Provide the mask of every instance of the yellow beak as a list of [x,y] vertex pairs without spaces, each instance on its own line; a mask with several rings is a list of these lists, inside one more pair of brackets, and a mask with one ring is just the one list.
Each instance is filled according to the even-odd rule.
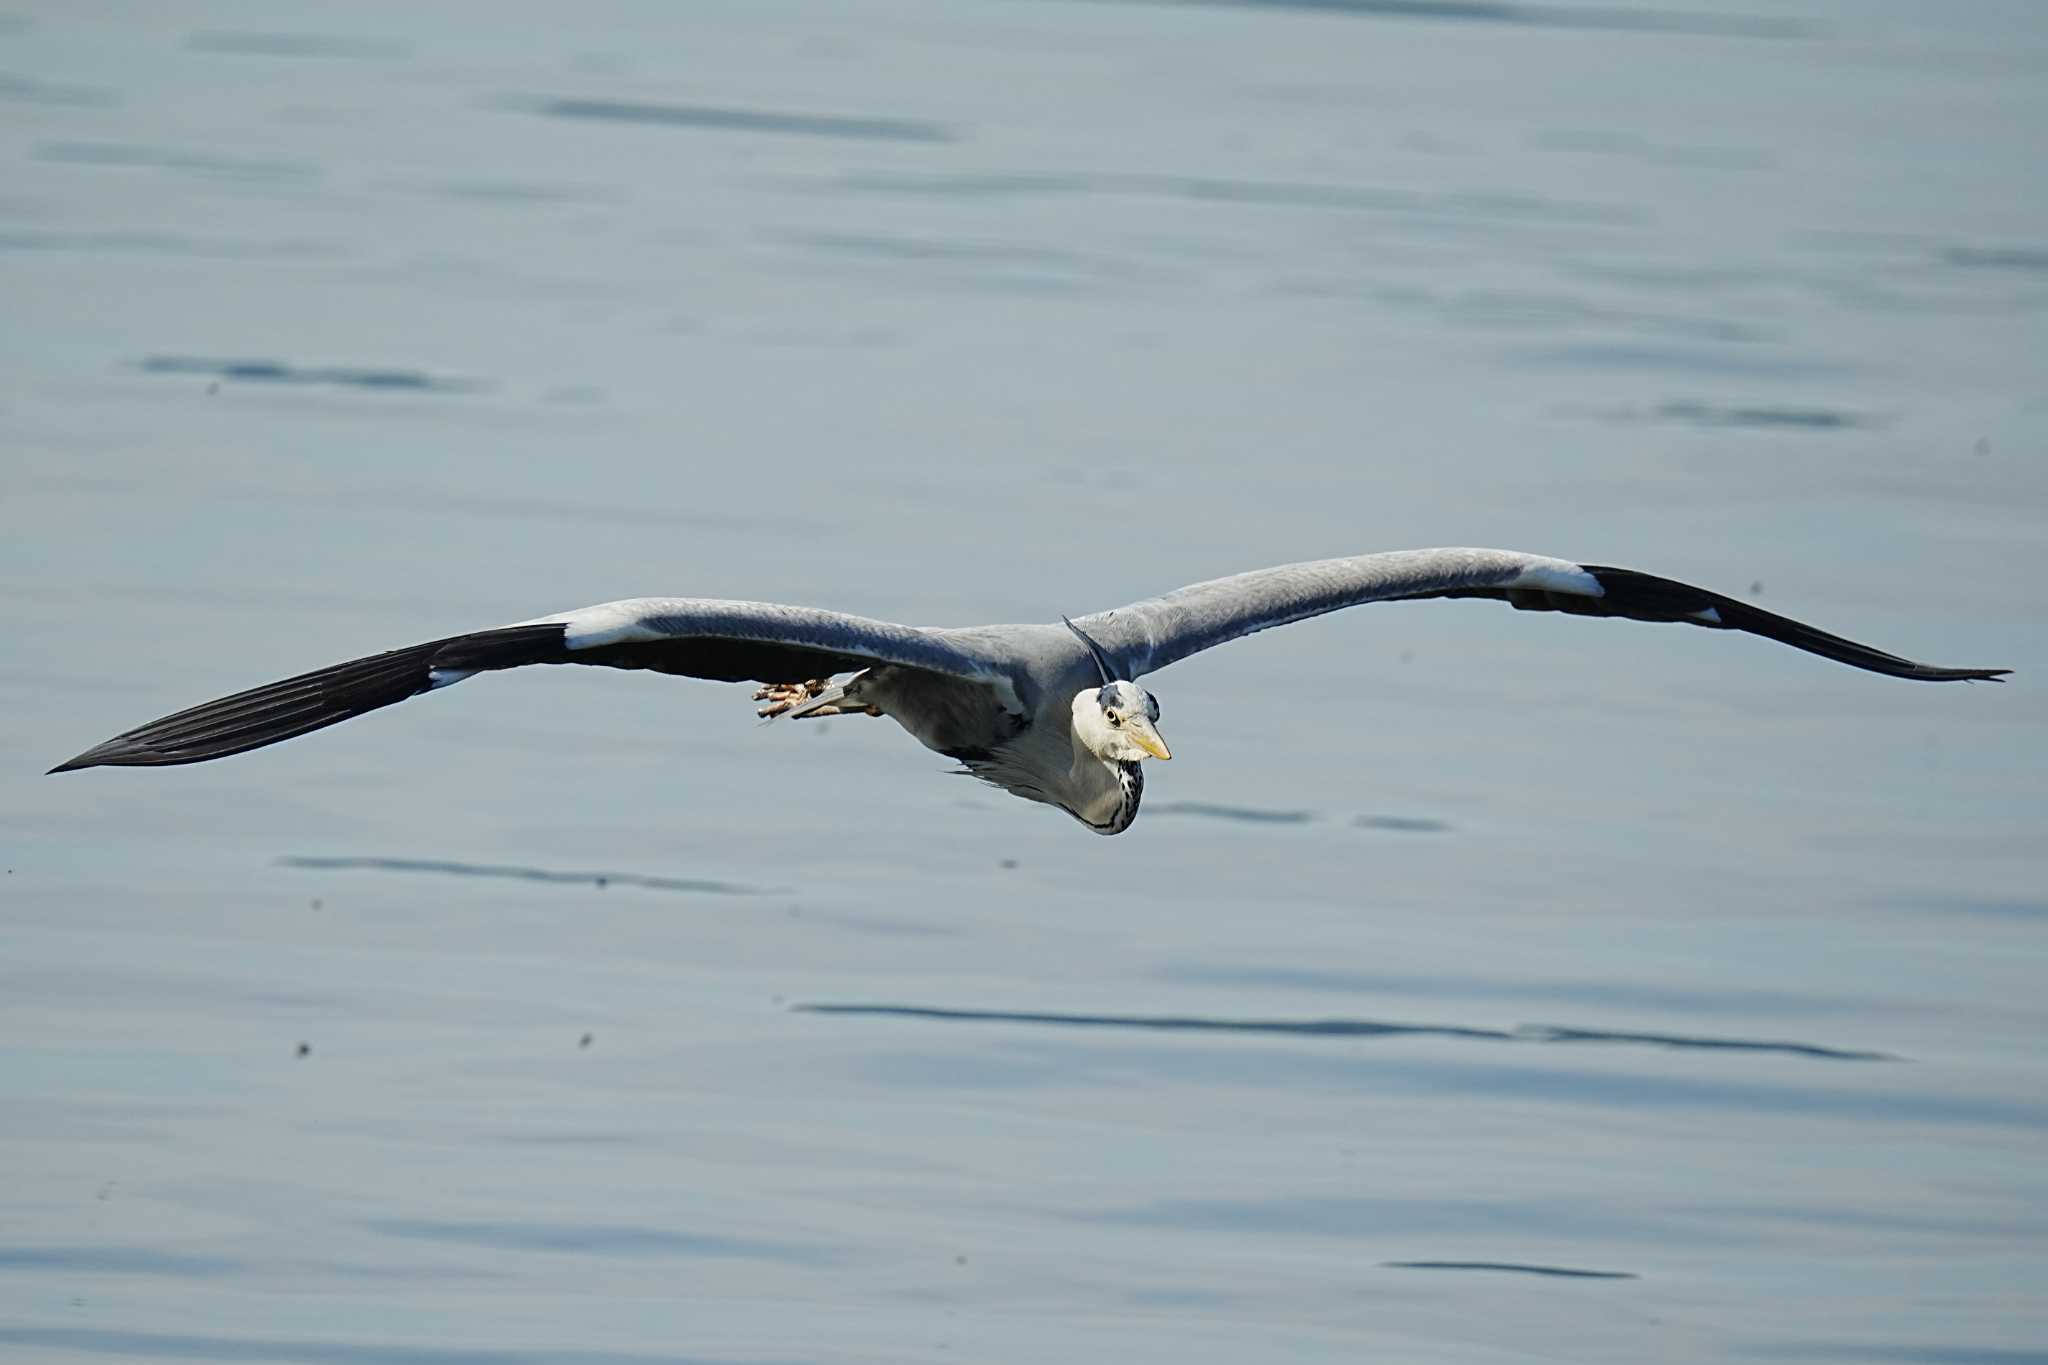
[[1125,722],[1124,731],[1131,739],[1152,756],[1161,760],[1169,760],[1172,756],[1166,744],[1151,721],[1143,715],[1134,715]]

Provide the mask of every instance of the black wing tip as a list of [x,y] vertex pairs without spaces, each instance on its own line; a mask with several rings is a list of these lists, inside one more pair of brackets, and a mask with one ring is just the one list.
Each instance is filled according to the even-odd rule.
[[2003,668],[1955,668],[1924,664],[1840,637],[1742,601],[1683,583],[1632,570],[1606,566],[1583,565],[1601,586],[1604,595],[1582,610],[1649,621],[1677,622],[1747,632],[1856,668],[1910,681],[1941,682],[2001,681],[2014,670]]
[[147,750],[138,749],[123,736],[118,736],[85,751],[48,770],[45,776],[103,766],[115,766],[147,761]]
[[48,770],[45,776],[103,766],[159,766],[184,761],[175,756],[132,741],[126,736],[120,736],[96,746]]
[[2010,669],[1948,668],[1915,664],[1910,669],[1898,668],[1877,669],[1863,664],[1854,664],[1865,669],[1910,681],[1941,682],[1975,682],[1984,681],[2001,683],[2014,671]]
[[437,668],[463,673],[558,661],[565,653],[566,626],[557,622],[476,632],[357,659],[207,702],[127,731],[48,770],[47,775],[101,766],[176,766],[222,758],[293,738],[433,689]]

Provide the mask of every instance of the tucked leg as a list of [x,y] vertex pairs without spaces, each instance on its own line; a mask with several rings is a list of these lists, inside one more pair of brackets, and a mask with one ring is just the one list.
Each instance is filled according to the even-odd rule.
[[[828,679],[814,679],[797,683],[763,685],[754,695],[754,700],[770,703],[756,711],[763,718],[773,718],[794,711],[793,720],[845,714],[883,715],[875,706],[845,699],[845,687],[833,688]],[[822,703],[806,705],[823,697]]]

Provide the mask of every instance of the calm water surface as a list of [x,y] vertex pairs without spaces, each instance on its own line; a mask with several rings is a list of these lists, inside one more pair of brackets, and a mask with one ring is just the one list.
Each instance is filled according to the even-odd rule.
[[[0,583],[11,644],[0,656],[0,1357],[430,1365],[1016,1361],[2048,1361],[2047,622],[2037,578],[2048,544],[2048,10],[2033,4],[784,3],[672,6],[21,5],[0,17]],[[1200,657],[1155,679],[1175,753],[1135,831],[1111,841],[967,782],[882,723],[759,729],[742,688],[534,669],[217,766],[42,778],[51,763],[165,710],[345,657],[607,598],[650,593],[782,598],[929,624],[1052,619],[1271,561],[1435,543],[1499,544],[1688,577],[1918,658],[2020,669],[2007,687],[1910,687],[1745,639],[1435,603],[1356,611]]]

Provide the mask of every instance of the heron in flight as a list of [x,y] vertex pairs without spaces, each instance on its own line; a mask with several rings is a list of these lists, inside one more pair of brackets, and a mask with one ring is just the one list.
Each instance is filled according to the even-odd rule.
[[761,685],[762,716],[798,719],[854,714],[891,717],[923,745],[959,762],[966,772],[1025,799],[1057,806],[1102,835],[1122,833],[1137,817],[1144,784],[1141,761],[1172,757],[1158,727],[1159,701],[1136,681],[1196,652],[1263,630],[1367,602],[1487,597],[1516,607],[1748,632],[1855,667],[1913,681],[1995,680],[2010,669],[1931,667],[1868,647],[1715,593],[1649,574],[1500,550],[1441,547],[1290,564],[1200,583],[1148,600],[1057,624],[919,628],[798,606],[696,598],[638,598],[602,604],[497,629],[458,635],[335,665],[186,709],[119,735],[50,770],[196,763],[270,745],[486,672],[534,664],[587,664]]

